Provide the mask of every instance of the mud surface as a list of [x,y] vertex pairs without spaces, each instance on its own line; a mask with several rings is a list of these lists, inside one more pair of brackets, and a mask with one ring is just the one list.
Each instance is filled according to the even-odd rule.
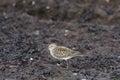
[[[120,0],[0,0],[0,80],[120,80]],[[70,67],[66,68],[66,62],[55,59],[49,54],[48,47],[49,43],[56,43],[59,45],[65,46],[75,50],[79,51],[83,54],[89,55],[85,57],[75,57],[67,61],[69,66]]]

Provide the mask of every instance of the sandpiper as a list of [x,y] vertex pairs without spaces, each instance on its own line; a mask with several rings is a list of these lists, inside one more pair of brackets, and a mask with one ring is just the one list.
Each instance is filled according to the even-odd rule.
[[53,55],[51,56],[59,60],[63,60],[67,61],[67,60],[76,56],[80,56],[83,57],[85,55],[82,55],[79,51],[75,51],[66,47],[62,46],[58,46],[54,43],[51,43],[48,47],[49,50],[51,55]]

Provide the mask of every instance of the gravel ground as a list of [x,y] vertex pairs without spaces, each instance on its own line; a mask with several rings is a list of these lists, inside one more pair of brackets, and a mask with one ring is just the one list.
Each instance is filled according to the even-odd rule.
[[[120,0],[0,0],[0,80],[120,80],[120,4]],[[55,59],[49,54],[48,47],[49,43],[55,43],[59,45],[65,46],[75,50],[79,51],[84,54],[89,56],[83,57],[75,57],[68,60],[68,68],[66,68],[66,62]]]

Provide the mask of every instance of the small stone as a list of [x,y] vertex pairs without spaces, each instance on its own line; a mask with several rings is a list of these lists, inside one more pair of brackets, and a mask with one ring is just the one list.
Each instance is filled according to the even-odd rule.
[[64,36],[68,36],[69,35],[65,33]]
[[65,32],[64,36],[68,36],[69,32],[69,30],[65,30],[64,32]]
[[3,12],[3,15],[6,20],[8,17],[6,13],[7,12]]
[[57,66],[60,66],[59,62],[58,64],[57,62]]
[[75,50],[77,48],[74,47],[71,49]]
[[104,0],[108,3],[111,1],[109,0]]
[[40,31],[39,33],[39,30],[37,30],[33,33],[36,35],[39,35]]
[[34,58],[30,58],[30,61],[34,60],[32,59]]
[[120,56],[117,57],[120,59]]
[[35,5],[35,1],[33,0],[32,3],[32,5]]
[[50,6],[46,6],[46,9],[50,9]]
[[69,31],[70,30],[65,30],[65,33],[68,33]]
[[16,5],[16,3],[13,3],[12,6],[15,7]]
[[74,77],[75,76],[79,73],[73,73]]

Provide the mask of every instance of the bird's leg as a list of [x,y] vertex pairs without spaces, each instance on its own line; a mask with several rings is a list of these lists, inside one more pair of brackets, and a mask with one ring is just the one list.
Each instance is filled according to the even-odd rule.
[[64,60],[66,61],[66,67],[68,70],[69,67],[68,60]]

